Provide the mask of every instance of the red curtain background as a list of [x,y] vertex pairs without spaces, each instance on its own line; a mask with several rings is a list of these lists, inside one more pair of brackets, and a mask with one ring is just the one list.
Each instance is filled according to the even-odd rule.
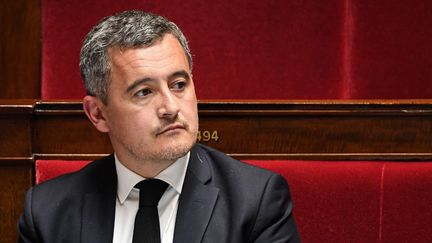
[[80,1],[76,0],[42,0],[42,99],[71,98],[81,98],[84,94],[78,66],[80,45],[85,35],[96,22],[104,16],[128,9],[139,9],[160,14],[177,23],[189,39],[194,58],[194,77],[198,99],[375,99],[432,98],[432,0],[329,0],[325,1],[307,0],[246,1],[242,0],[211,1],[193,0],[184,1],[180,0],[165,1],[133,0]]

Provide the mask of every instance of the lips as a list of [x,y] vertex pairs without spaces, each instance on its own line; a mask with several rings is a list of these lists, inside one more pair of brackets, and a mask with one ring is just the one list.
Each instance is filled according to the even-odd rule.
[[174,123],[176,124],[172,124],[165,127],[160,130],[157,134],[158,135],[160,135],[168,132],[171,131],[178,129],[185,129],[185,126],[184,125],[179,123]]

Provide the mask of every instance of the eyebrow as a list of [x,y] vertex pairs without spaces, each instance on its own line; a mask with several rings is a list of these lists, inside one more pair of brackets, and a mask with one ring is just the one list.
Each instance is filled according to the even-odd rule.
[[179,70],[181,71],[174,72],[174,73],[170,75],[170,78],[181,76],[182,77],[186,77],[184,78],[189,79],[191,78],[189,73],[188,72],[184,70]]
[[138,86],[144,83],[146,83],[154,80],[150,78],[142,78],[144,79],[140,79],[135,81],[129,86],[128,87],[126,91],[126,93],[130,93],[132,91]]
[[[154,81],[154,79],[147,77],[146,78],[140,79],[135,81],[127,88],[126,93],[130,93],[132,91],[138,86],[144,83]],[[171,79],[177,77],[184,77],[189,80],[191,78],[189,73],[185,70],[179,70],[169,75],[169,79]]]

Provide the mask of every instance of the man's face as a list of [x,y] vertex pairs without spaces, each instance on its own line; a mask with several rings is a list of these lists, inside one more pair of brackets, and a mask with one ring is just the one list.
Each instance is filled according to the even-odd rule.
[[196,140],[198,124],[197,102],[191,73],[186,56],[181,46],[176,38],[170,34],[166,34],[162,39],[147,47],[122,49],[118,47],[114,47],[109,50],[109,54],[111,66],[111,81],[108,92],[108,101],[104,109],[104,114],[109,135],[114,149],[121,160],[151,161],[155,162],[172,161],[182,156],[191,149]]

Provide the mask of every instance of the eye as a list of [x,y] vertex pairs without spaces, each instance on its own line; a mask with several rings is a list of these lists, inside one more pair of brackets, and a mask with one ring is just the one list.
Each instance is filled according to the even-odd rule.
[[184,87],[185,89],[187,83],[185,82],[187,81],[179,81],[177,82],[172,85],[172,89],[177,90],[184,90]]
[[151,95],[151,90],[147,88],[143,89],[142,89],[135,93],[134,96],[139,97],[145,97],[149,95],[150,93]]

